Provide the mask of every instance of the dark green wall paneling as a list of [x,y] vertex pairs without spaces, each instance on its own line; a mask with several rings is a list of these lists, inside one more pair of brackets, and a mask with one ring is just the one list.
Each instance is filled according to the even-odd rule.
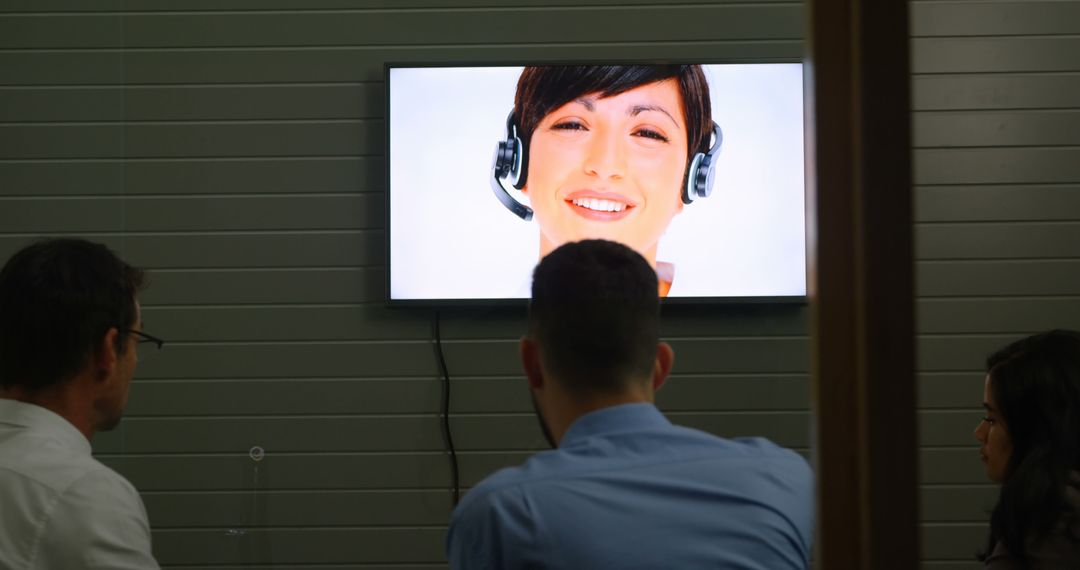
[[[146,328],[173,341],[165,352],[143,360],[123,427],[94,441],[100,457],[129,477],[144,492],[159,557],[169,569],[441,569],[449,471],[438,426],[441,389],[431,339],[432,313],[384,308],[382,65],[387,61],[489,61],[682,58],[739,61],[793,60],[803,56],[803,6],[786,0],[591,0],[585,4],[536,0],[258,0],[194,0],[168,4],[143,0],[9,0],[0,5],[0,258],[41,235],[80,235],[106,243],[151,272],[152,286],[144,296]],[[925,570],[972,570],[995,489],[985,481],[972,444],[986,352],[1019,335],[1055,326],[1080,326],[1080,1],[921,0],[912,3],[912,40],[922,510]],[[675,421],[727,435],[762,434],[809,454],[807,309],[798,307],[741,307],[665,311],[664,334],[677,349],[676,371],[658,400]],[[522,310],[448,311],[442,321],[448,363],[454,378],[454,425],[465,487],[542,446],[515,358]],[[253,445],[267,450],[260,463],[247,456]]]
[[916,187],[915,192],[919,351],[919,385],[924,569],[976,569],[973,555],[985,546],[986,521],[998,489],[986,481],[981,466],[975,459],[973,430],[978,419],[983,381],[982,362],[988,352],[1019,336],[1055,327],[1080,328],[1080,124],[1080,43],[1080,1],[950,1],[926,0],[911,3],[913,68],[912,89]]
[[[123,427],[95,439],[97,455],[129,477],[145,493],[159,559],[170,568],[441,568],[442,539],[449,512],[449,471],[438,420],[441,391],[431,336],[432,313],[384,308],[383,63],[387,61],[487,61],[684,58],[743,61],[799,59],[802,52],[802,7],[797,3],[595,1],[584,6],[533,1],[460,3],[375,1],[261,2],[235,1],[164,5],[154,2],[6,2],[0,9],[0,251],[3,258],[39,235],[79,235],[102,241],[151,272],[152,286],[143,297],[146,328],[172,341],[164,352],[142,360]],[[759,434],[808,452],[806,308],[789,306],[667,311],[664,333],[678,351],[678,367],[660,402],[679,423],[733,436]],[[515,356],[523,310],[448,311],[442,319],[447,362],[454,377],[454,429],[465,487],[544,446]],[[247,454],[254,445],[267,450],[257,464]]]

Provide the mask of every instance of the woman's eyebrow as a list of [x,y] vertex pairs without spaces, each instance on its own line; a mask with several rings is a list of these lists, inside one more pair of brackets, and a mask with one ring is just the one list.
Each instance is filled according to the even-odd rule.
[[674,117],[664,108],[658,105],[633,105],[628,111],[628,115],[632,117],[647,111],[657,111],[667,115],[677,127],[678,123]]
[[585,107],[588,111],[592,112],[595,111],[595,107],[594,100],[588,97],[581,97],[574,100],[574,102],[580,104]]

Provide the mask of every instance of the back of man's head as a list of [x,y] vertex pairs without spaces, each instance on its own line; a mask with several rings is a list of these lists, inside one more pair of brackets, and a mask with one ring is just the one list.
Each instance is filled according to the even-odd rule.
[[543,258],[534,272],[529,317],[529,336],[538,343],[544,368],[572,394],[614,394],[623,391],[634,382],[648,382],[654,365],[659,339],[659,303],[657,277],[654,270],[640,254],[622,244],[601,240],[588,240],[563,245]]
[[127,330],[135,324],[137,317],[135,298],[144,281],[143,272],[126,264],[105,246],[78,239],[55,239],[35,243],[16,253],[0,271],[0,388],[17,387],[30,393],[55,386],[71,378],[82,370],[95,347],[111,327],[118,328],[117,351],[123,354]]

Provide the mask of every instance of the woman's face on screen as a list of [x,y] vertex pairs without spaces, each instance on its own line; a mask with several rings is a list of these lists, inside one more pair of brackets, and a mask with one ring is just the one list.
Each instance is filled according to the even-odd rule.
[[657,243],[675,214],[682,210],[681,190],[687,159],[687,134],[680,91],[674,79],[640,86],[611,97],[601,98],[596,94],[585,95],[551,112],[539,124],[531,137],[527,184],[525,188],[541,230],[541,256],[567,242],[588,239],[605,239],[622,242],[636,250],[655,265]]

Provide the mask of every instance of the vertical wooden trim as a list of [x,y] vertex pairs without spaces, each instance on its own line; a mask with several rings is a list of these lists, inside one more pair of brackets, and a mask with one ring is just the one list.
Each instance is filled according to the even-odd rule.
[[808,232],[809,286],[812,305],[814,453],[818,482],[818,519],[816,559],[820,568],[908,569],[917,567],[919,556],[914,361],[914,328],[910,110],[907,3],[887,0],[809,0],[808,118],[811,133],[808,151]]

